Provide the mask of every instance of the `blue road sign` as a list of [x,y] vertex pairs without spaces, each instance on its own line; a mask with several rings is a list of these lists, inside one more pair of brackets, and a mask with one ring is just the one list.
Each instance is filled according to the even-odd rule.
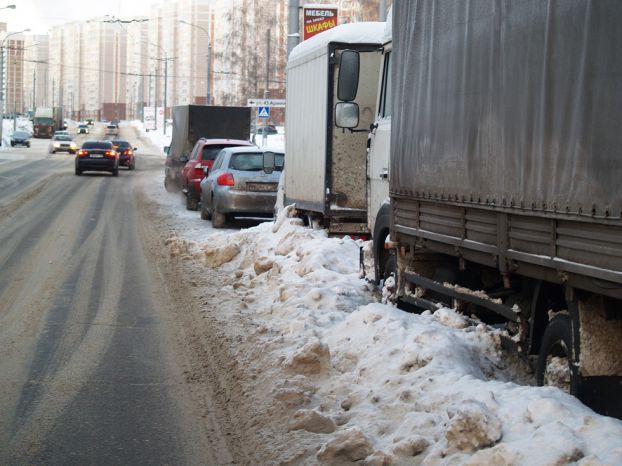
[[260,106],[259,108],[258,106],[257,114],[259,118],[270,118],[270,107],[266,106]]

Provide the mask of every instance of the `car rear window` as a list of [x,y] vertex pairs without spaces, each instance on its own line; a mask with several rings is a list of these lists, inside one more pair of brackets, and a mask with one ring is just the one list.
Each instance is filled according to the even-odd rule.
[[120,148],[127,148],[131,147],[128,141],[118,141],[114,140],[116,141],[112,141],[113,145]]
[[[232,155],[229,165],[231,169],[243,171],[258,171],[263,170],[263,153],[237,153]],[[282,171],[284,160],[284,154],[277,153],[275,159],[276,171]]]
[[116,129],[118,128],[114,125],[109,125],[108,124],[107,129]]
[[83,149],[112,149],[112,143],[103,141],[86,141],[82,146]]
[[21,138],[25,138],[29,137],[29,133],[28,133],[21,131],[17,131],[12,135],[15,137]]
[[237,147],[237,145],[223,144],[218,145],[204,145],[202,155],[202,160],[215,160],[221,150],[225,148],[232,147]]

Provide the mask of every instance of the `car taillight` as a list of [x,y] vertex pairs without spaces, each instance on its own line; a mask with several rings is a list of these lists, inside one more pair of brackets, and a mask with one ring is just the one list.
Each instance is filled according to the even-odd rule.
[[130,155],[129,156],[133,155],[133,151],[132,150],[129,150],[125,151],[126,155]]
[[106,151],[104,154],[105,156],[112,157],[116,156],[116,152],[114,151]]
[[233,175],[230,173],[224,173],[218,177],[216,181],[219,186],[233,186],[235,185],[235,181]]
[[79,156],[86,156],[88,155],[88,151],[84,150],[79,150],[77,154]]

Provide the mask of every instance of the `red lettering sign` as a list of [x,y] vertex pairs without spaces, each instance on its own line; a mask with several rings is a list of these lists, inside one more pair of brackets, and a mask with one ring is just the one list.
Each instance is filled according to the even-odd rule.
[[334,27],[338,24],[338,11],[336,6],[332,5],[328,5],[325,7],[321,6],[317,5],[303,7],[303,40],[307,40],[317,34]]

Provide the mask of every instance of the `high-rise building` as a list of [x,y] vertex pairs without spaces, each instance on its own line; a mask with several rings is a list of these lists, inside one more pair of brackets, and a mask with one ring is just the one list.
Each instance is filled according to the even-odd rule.
[[23,67],[24,63],[24,38],[22,34],[18,34],[10,37],[4,44],[4,58],[5,74],[6,78],[5,83],[5,114],[21,113],[24,112],[24,71]]
[[26,35],[24,42],[24,98],[25,106],[27,111],[33,111],[38,107],[48,106],[47,82],[48,74],[49,46],[49,37],[46,35]]

